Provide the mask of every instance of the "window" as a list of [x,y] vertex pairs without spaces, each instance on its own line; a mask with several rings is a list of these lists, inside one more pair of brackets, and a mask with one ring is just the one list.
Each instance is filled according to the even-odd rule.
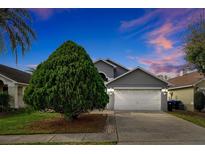
[[104,81],[107,82],[108,80],[108,79],[104,73],[99,73]]

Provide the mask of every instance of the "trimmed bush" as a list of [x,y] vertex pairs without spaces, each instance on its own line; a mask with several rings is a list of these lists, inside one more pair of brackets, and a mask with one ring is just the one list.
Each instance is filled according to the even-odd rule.
[[57,112],[64,113],[68,119],[76,118],[80,113],[95,109],[104,109],[109,100],[103,80],[99,74],[92,61],[90,57],[82,47],[71,41],[67,41],[52,53],[47,60],[40,64],[37,68],[33,74],[28,87],[26,88],[24,96],[24,101],[38,110],[43,110],[47,108],[55,110]]
[[5,112],[9,110],[10,109],[9,100],[10,96],[6,93],[2,92],[0,92],[0,112]]
[[199,111],[201,111],[205,106],[205,97],[203,93],[204,92],[199,92],[201,91],[197,92],[196,92],[194,96],[194,108]]

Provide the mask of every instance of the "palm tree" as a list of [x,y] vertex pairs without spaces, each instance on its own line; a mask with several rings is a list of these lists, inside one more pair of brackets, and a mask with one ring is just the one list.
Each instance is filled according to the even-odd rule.
[[1,8],[0,11],[0,52],[6,51],[7,48],[6,47],[7,45],[10,46],[12,53],[15,55],[16,59],[16,63],[18,63],[18,53],[17,49],[21,49],[22,55],[24,55],[26,51],[30,49],[32,40],[35,39],[36,39],[36,35],[34,31],[32,29],[29,24],[31,23],[32,19],[30,14],[28,10],[27,9],[11,8]]

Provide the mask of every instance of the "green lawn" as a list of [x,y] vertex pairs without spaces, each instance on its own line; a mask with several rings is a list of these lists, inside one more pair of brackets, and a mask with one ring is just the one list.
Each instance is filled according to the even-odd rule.
[[33,113],[16,113],[9,115],[5,116],[1,116],[0,119],[0,134],[31,134],[31,131],[28,129],[26,129],[27,126],[33,122],[41,120],[50,119],[58,117],[62,116],[61,115],[57,113],[47,113],[39,112],[35,112]]
[[193,123],[200,126],[205,128],[205,113],[199,113],[201,114],[192,112],[187,112],[185,111],[181,112],[175,111],[177,112],[173,111],[175,112],[169,112],[170,114],[183,119]]
[[14,113],[7,115],[0,115],[0,135],[24,134],[42,134],[42,133],[46,134],[53,133],[96,133],[104,131],[106,124],[107,115],[99,114],[82,114],[78,119],[74,120],[71,122],[65,120],[63,115],[62,115],[58,113],[36,112],[32,112],[34,113]]

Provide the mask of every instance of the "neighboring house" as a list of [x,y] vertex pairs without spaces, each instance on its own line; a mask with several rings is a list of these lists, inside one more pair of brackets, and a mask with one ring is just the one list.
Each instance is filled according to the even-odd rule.
[[139,67],[129,71],[128,69],[121,65],[113,61],[108,59],[109,60],[99,60],[94,63],[96,67],[101,75],[106,77],[108,82],[105,83],[108,89],[109,97],[109,103],[107,108],[113,110],[123,110],[144,111],[155,111],[166,110],[167,108],[166,104],[167,100],[166,92],[165,94],[162,90],[168,86],[168,83],[147,71]]
[[195,71],[195,72],[188,73],[184,74],[181,74],[181,76],[176,77],[169,80],[167,81],[173,85],[169,88],[168,97],[169,100],[180,100],[185,106],[186,110],[194,111],[194,93],[198,90],[204,91],[205,89],[205,80],[204,76],[199,73]]
[[3,65],[0,64],[0,92],[7,92],[11,97],[10,102],[10,106],[13,108],[23,108],[25,105],[23,101],[23,97],[24,91],[26,87],[29,83],[30,78],[31,76],[30,74],[13,68]]

